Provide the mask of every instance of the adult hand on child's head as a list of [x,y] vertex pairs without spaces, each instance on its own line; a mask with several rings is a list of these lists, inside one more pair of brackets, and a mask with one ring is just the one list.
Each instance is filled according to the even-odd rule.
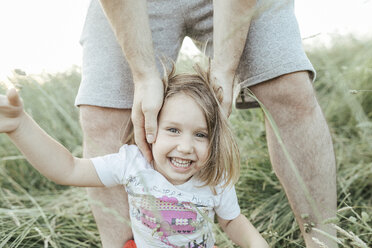
[[16,90],[17,89],[11,88],[12,89],[8,90],[7,95],[0,95],[0,132],[3,133],[8,133],[12,132],[17,129],[21,121],[21,116],[23,112],[23,107],[22,102]]
[[157,133],[157,117],[161,108],[163,103],[164,93],[164,88],[163,83],[159,77],[151,77],[150,80],[142,80],[142,82],[135,82],[135,86],[134,99],[132,110],[132,120],[134,129],[134,133],[135,141],[137,145],[145,157],[149,162],[153,159],[151,150],[149,145],[155,141]]
[[231,113],[232,109],[233,94],[233,90],[234,72],[221,70],[218,66],[214,65],[213,60],[212,62],[210,72],[210,77],[211,83],[212,83],[216,84],[222,88],[223,98],[221,105],[222,109],[228,118]]

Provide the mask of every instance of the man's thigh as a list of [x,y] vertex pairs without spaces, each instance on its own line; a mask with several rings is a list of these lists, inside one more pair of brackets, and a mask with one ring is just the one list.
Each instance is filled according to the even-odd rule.
[[306,109],[310,110],[315,107],[316,102],[315,91],[308,71],[299,71],[297,72],[289,73],[266,81],[255,85],[249,88],[260,102],[264,104],[269,110],[280,111],[279,115],[284,115],[284,112],[292,112],[305,113]]
[[[75,105],[87,105],[123,109],[127,109],[132,107],[134,87],[132,80],[132,75],[129,66],[98,0],[92,0],[89,8],[80,41],[83,49],[82,78],[78,94],[76,98]],[[173,4],[167,4],[167,1],[153,1],[148,1],[148,11],[150,22],[157,65],[160,72],[162,71],[161,58],[165,57],[176,60],[184,35],[183,21],[180,6]]]
[[[256,107],[259,105],[254,103],[247,95],[247,89],[255,85],[266,84],[258,88],[270,90],[280,76],[288,75],[287,80],[278,80],[281,82],[292,83],[300,79],[290,80],[294,77],[288,76],[296,72],[304,72],[305,79],[299,81],[308,83],[315,79],[316,73],[303,48],[302,41],[297,21],[294,12],[294,1],[290,0],[288,1],[258,1],[257,16],[253,19],[247,39],[246,45],[242,55],[238,70],[238,78],[240,82],[240,91],[236,100],[236,108],[245,108]],[[269,81],[273,84],[268,83]]]
[[[297,21],[294,12],[294,0],[279,1],[273,0],[266,1],[258,0],[256,13],[252,19],[244,50],[237,71],[238,80],[242,89],[266,82],[277,77],[299,71],[308,71],[312,81],[315,77],[315,71],[304,51]],[[199,44],[204,44],[209,40],[207,49],[208,55],[212,54],[212,49],[213,44],[212,39],[213,18],[212,3],[207,0],[199,0],[190,2],[201,2],[197,5],[190,5],[186,15],[191,25],[187,34]],[[241,103],[241,96],[237,100]],[[236,107],[245,107],[241,104]],[[245,90],[242,91],[244,97]]]
[[252,21],[248,35],[246,44],[241,59],[238,70],[239,77],[242,88],[251,86],[277,77],[283,75],[298,71],[309,71],[311,79],[315,77],[315,71],[312,65],[306,55],[302,45],[302,41],[297,21],[294,12],[294,1],[290,0],[284,1],[273,1],[258,1],[258,6],[256,15]]

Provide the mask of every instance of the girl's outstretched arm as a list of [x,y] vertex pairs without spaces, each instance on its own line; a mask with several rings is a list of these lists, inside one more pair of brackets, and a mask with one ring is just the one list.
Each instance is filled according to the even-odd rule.
[[51,137],[43,130],[38,125],[28,114],[24,112],[22,102],[18,94],[15,89],[10,89],[6,96],[0,94],[0,132],[8,135],[12,141],[24,155],[29,162],[42,174],[51,180],[59,184],[78,186],[103,186],[96,172],[92,162],[88,159],[81,159],[73,157],[69,151]]
[[234,243],[244,248],[267,248],[269,247],[267,243],[260,234],[250,222],[244,215],[240,214],[238,217],[232,220],[225,220],[219,217],[218,218],[219,223],[224,231]]

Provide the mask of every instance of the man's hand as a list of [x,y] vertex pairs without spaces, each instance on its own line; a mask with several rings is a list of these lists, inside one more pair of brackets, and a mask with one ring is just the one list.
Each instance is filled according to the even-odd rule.
[[23,107],[22,102],[17,92],[13,87],[12,89],[8,90],[7,95],[0,95],[0,132],[3,133],[10,133],[16,130],[19,126],[21,122],[23,111]]
[[214,83],[222,88],[223,98],[221,105],[222,109],[228,118],[231,113],[232,109],[233,93],[233,89],[234,73],[232,72],[226,72],[219,69],[218,66],[214,65],[213,61],[212,60],[211,69],[211,73],[210,78],[212,82],[210,83]]
[[159,77],[153,77],[148,80],[144,80],[141,82],[135,82],[135,86],[134,99],[132,110],[132,119],[134,130],[135,141],[137,145],[145,157],[149,162],[153,159],[151,150],[149,145],[155,141],[157,133],[157,117],[163,103],[164,93],[164,87],[162,82]]
[[257,0],[231,0],[227,1],[221,0],[213,0],[213,6],[214,10],[213,19],[213,59],[211,67],[211,76],[212,82],[216,83],[222,87],[224,98],[221,106],[228,117],[231,112],[232,101],[233,95],[233,81],[246,41],[251,19],[254,13]]

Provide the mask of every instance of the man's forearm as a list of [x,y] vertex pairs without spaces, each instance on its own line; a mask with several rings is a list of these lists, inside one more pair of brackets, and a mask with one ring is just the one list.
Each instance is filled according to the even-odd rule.
[[256,0],[213,0],[214,14],[214,25],[213,42],[214,54],[213,65],[216,70],[220,70],[222,72],[235,74],[235,71],[238,65],[245,45],[250,23],[256,4]]
[[157,74],[151,32],[147,10],[146,0],[100,0],[101,4],[107,17],[110,22],[118,42],[122,49],[130,66],[135,81],[142,81],[141,79],[150,75]]
[[136,143],[148,161],[152,161],[152,154],[147,142],[151,143],[155,140],[157,129],[157,116],[163,102],[163,92],[164,94],[163,84],[156,66],[154,51],[151,32],[147,10],[146,0],[100,0],[107,17],[111,24],[119,44],[123,51],[131,70],[135,87],[132,111],[132,120],[135,138]]

